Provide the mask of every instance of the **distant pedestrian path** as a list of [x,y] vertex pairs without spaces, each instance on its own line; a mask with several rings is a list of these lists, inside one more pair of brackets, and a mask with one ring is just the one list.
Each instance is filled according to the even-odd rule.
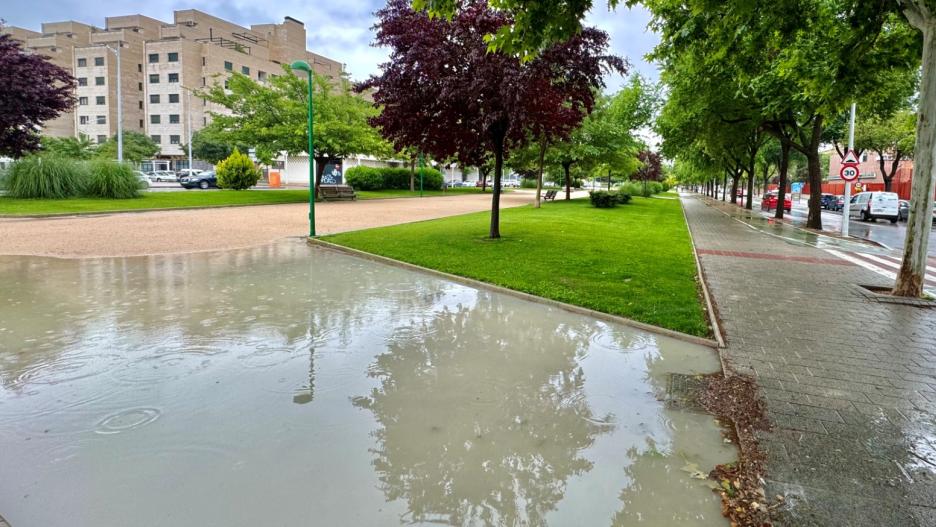
[[802,231],[785,224],[759,230],[722,212],[732,206],[691,195],[681,196],[706,279],[726,335],[726,360],[734,370],[754,377],[766,401],[773,430],[760,438],[768,457],[767,496],[784,495],[784,504],[774,515],[776,525],[815,526],[838,525],[867,526],[893,525],[912,526],[936,525],[936,309],[882,302],[862,292],[858,285],[893,286],[893,281],[859,262],[883,257],[854,257],[853,247],[830,242],[829,250],[804,242]]
[[[279,205],[109,214],[35,219],[25,218],[0,218],[0,255],[29,255],[67,257],[127,256],[220,250],[253,246],[290,236],[308,235],[308,204]],[[352,202],[316,203],[317,231],[321,235],[437,218],[486,210],[491,207],[491,193],[447,197],[392,199]],[[532,203],[533,193],[516,191],[501,195],[501,207],[512,207]]]

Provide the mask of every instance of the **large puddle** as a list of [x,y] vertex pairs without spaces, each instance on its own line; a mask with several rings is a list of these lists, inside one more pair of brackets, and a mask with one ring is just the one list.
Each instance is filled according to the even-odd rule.
[[733,445],[725,443],[712,416],[666,408],[662,402],[668,372],[698,373],[718,370],[713,351],[513,298],[330,252],[293,240],[258,248],[217,253],[92,260],[0,257],[0,513],[15,527],[400,525],[724,525],[718,499],[698,473],[735,457]]

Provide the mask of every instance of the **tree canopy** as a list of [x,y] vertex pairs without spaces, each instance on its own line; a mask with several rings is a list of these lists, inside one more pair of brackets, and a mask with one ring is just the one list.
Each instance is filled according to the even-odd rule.
[[75,101],[72,94],[76,85],[75,79],[64,69],[51,63],[47,57],[25,51],[10,34],[0,33],[0,107],[0,156],[19,157],[40,148],[40,129],[45,122],[72,108]]
[[[158,153],[160,149],[159,145],[152,140],[149,136],[139,132],[123,130],[123,158],[127,161],[138,163],[145,159],[149,159]],[[104,157],[113,159],[117,159],[117,141],[116,134],[95,149],[95,154],[99,157]]]

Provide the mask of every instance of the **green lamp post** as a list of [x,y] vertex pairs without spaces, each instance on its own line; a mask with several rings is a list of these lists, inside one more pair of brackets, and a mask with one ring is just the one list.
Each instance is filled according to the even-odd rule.
[[314,201],[315,201],[315,186],[313,146],[313,74],[312,69],[307,61],[298,60],[291,63],[291,69],[306,72],[308,81],[308,149],[307,149],[309,165],[309,185],[310,189],[309,200],[309,215],[310,237],[316,237],[315,226]]

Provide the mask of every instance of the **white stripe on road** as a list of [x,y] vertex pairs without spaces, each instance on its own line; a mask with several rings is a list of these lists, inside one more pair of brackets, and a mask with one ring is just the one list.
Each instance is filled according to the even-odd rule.
[[[887,256],[878,256],[867,253],[858,253],[861,257],[870,259],[899,270],[902,262],[902,260],[898,258]],[[927,265],[926,269],[929,273],[933,273],[934,275],[933,279],[936,280],[936,267],[934,267]]]
[[[824,249],[829,253],[835,256],[883,276],[891,280],[896,280],[896,273],[875,265],[863,258],[872,256],[865,253],[860,253],[849,254],[833,249]],[[926,274],[924,278],[924,283],[931,286],[936,285],[936,276]],[[932,287],[924,287],[928,294],[936,294]],[[880,259],[875,257],[873,260],[880,261]]]

